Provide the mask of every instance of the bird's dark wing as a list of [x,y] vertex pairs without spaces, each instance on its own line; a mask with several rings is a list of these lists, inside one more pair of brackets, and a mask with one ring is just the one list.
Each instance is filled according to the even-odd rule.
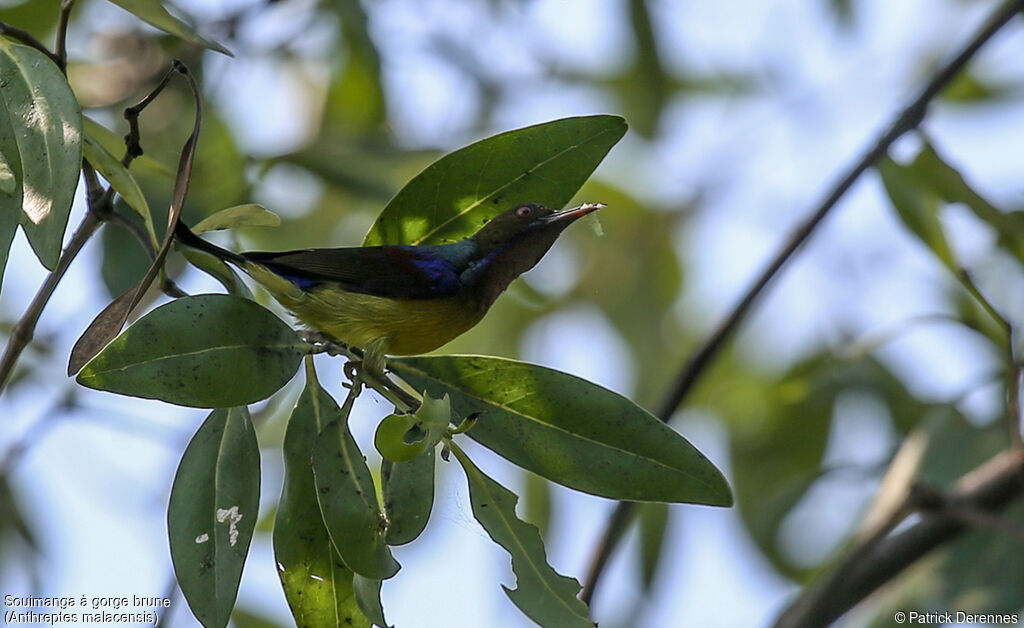
[[324,283],[334,283],[349,291],[390,298],[439,298],[454,295],[459,289],[459,269],[450,261],[426,251],[417,251],[414,247],[386,245],[382,246],[299,250],[282,252],[250,252],[242,254],[246,259],[263,265],[307,290]]

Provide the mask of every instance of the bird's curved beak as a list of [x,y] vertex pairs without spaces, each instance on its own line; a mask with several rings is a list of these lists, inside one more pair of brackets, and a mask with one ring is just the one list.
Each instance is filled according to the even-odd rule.
[[605,203],[586,203],[576,207],[560,210],[538,220],[543,224],[548,224],[565,221],[570,222],[593,212],[601,208],[605,207]]

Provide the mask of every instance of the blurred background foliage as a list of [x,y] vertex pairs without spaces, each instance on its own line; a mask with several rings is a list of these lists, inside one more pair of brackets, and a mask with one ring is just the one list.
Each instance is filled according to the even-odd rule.
[[[443,350],[520,357],[581,371],[653,409],[685,359],[839,168],[994,5],[980,0],[931,3],[915,37],[899,38],[887,3],[832,0],[807,3],[808,23],[792,26],[796,10],[781,3],[757,10],[738,2],[720,18],[741,34],[676,41],[675,13],[701,14],[695,3],[643,0],[559,4],[529,0],[462,2],[263,0],[181,4],[201,34],[233,50],[233,60],[154,30],[101,0],[78,0],[70,22],[68,76],[88,116],[112,131],[104,140],[117,155],[123,109],[145,93],[177,57],[200,78],[206,99],[203,132],[185,214],[188,223],[235,204],[257,201],[283,216],[280,228],[240,230],[231,244],[252,250],[357,244],[392,193],[441,154],[490,133],[571,114],[606,112],[624,115],[632,130],[577,198],[608,203],[597,227],[572,229],[538,269],[512,288],[483,323]],[[674,425],[697,442],[733,482],[742,531],[728,540],[746,563],[720,567],[761,583],[759,597],[734,601],[726,577],[658,583],[658,573],[682,556],[681,541],[734,515],[652,505],[640,509],[640,525],[597,598],[594,615],[603,625],[716,625],[736,625],[672,606],[682,588],[746,609],[747,625],[768,622],[798,587],[815,580],[850,546],[872,495],[897,452],[913,443],[916,478],[944,487],[1010,444],[1005,397],[1007,359],[1017,348],[956,275],[965,266],[984,296],[1016,328],[1024,318],[1022,295],[1024,87],[1021,19],[1006,32],[1017,57],[998,46],[944,92],[920,136],[900,143],[878,173],[869,173],[814,243],[806,248],[726,354],[718,359]],[[63,295],[72,305],[44,322],[4,402],[4,414],[21,416],[0,454],[0,582],[41,593],[54,545],[44,491],[20,465],[42,434],[99,409],[109,424],[149,419],[116,416],[62,380],[68,345],[106,300],[121,293],[145,272],[147,255],[127,229],[108,224],[84,274],[92,287]],[[895,609],[1019,612],[1024,606],[1023,542],[1009,534],[979,528],[922,561],[856,612],[852,622],[888,626]],[[141,117],[145,158],[133,166],[160,226],[169,201],[177,152],[192,126],[190,96],[175,82]],[[552,538],[564,571],[582,576],[605,508],[587,521],[553,502],[576,503],[532,476],[521,480],[524,514]],[[831,46],[822,70],[809,58],[805,74],[825,73],[842,51],[869,48],[905,70],[886,84],[863,85],[835,82],[795,81],[794,59],[820,54],[815,45]],[[4,0],[0,19],[53,42],[59,2]],[[279,451],[283,417],[298,393],[292,387],[254,413],[264,449]],[[4,286],[1,324],[8,329],[24,309],[34,284]],[[234,620],[239,627],[273,625],[284,616],[245,603],[244,593]],[[763,58],[758,47],[715,57],[749,32],[776,31]],[[820,170],[788,157],[804,132],[816,138]],[[1017,151],[965,149],[972,132],[983,141],[1018,138]],[[169,440],[159,421],[153,435],[177,459],[187,426]],[[566,42],[555,46],[533,23],[542,18],[565,29]],[[827,98],[858,94],[854,115]],[[809,24],[826,32],[820,39],[801,39]],[[1024,513],[1019,504],[1004,516],[1020,525]],[[573,48],[592,45],[600,52],[573,55]],[[758,28],[743,21],[767,18]]]

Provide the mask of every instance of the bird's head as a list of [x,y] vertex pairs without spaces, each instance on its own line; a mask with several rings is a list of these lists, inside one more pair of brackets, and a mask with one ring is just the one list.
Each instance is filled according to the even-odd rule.
[[523,203],[498,215],[483,227],[471,238],[476,244],[477,262],[472,283],[479,287],[488,305],[504,290],[511,281],[537,264],[552,246],[562,231],[574,221],[604,206],[603,204],[586,204],[563,210],[554,210],[543,205],[532,203]]

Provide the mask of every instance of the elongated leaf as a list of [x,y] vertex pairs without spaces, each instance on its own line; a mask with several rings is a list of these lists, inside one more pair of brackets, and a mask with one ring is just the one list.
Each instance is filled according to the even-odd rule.
[[317,436],[325,424],[337,417],[329,411],[338,409],[330,397],[319,385],[310,355],[306,360],[306,386],[289,420],[283,446],[285,461],[284,485],[274,524],[273,543],[278,572],[288,603],[297,626],[322,627],[370,627],[370,621],[358,608],[353,589],[353,572],[344,565],[333,546],[321,516],[310,459]]
[[512,559],[512,567],[517,579],[517,589],[503,588],[509,597],[523,613],[545,628],[592,628],[597,625],[590,619],[587,605],[577,597],[581,587],[575,579],[558,574],[547,562],[544,546],[537,528],[518,519],[515,513],[515,507],[518,497],[481,472],[457,445],[451,448],[466,473],[474,517],[478,520],[494,541],[508,551]]
[[[52,270],[57,264],[82,161],[82,122],[81,109],[65,77],[53,62],[38,50],[10,42],[0,36],[0,117],[6,117],[12,129],[16,152],[5,154],[3,161],[10,164],[19,163],[21,179],[21,223],[33,249],[43,265]],[[9,140],[3,150],[12,150],[13,146]],[[18,174],[18,169],[9,165],[12,174]]]
[[15,138],[14,127],[6,101],[6,95],[0,91],[0,286],[1,286],[11,245],[22,214],[23,190],[22,186],[23,174],[18,144]]
[[192,228],[193,232],[197,234],[209,231],[255,226],[280,226],[280,218],[274,213],[257,204],[243,204],[221,210],[203,219]]
[[925,188],[908,173],[906,167],[900,165],[885,156],[876,165],[893,206],[904,225],[949,268],[955,269],[957,265],[936,213],[938,209],[937,199],[926,196],[923,192]]
[[116,157],[94,138],[86,134],[84,138],[83,150],[85,159],[108,181],[129,206],[141,217],[155,249],[158,243],[149,206],[135,179]]
[[565,486],[601,496],[638,501],[686,502],[725,506],[732,504],[730,489],[719,471],[683,437],[628,399],[578,377],[536,365],[506,359],[478,356],[440,356],[393,359],[388,361],[393,369],[413,386],[436,397],[449,393],[454,414],[460,416],[481,413],[474,427],[466,434],[518,465]]
[[246,408],[213,410],[187,447],[178,468],[172,488],[168,511],[168,530],[174,570],[180,587],[192,611],[205,627],[222,627],[227,625],[235,600],[242,571],[258,514],[259,498],[259,452],[255,432]]
[[[124,155],[126,146],[123,136],[108,129],[104,126],[87,116],[83,116],[83,126],[85,135],[93,139],[108,152],[116,157]],[[143,154],[132,161],[131,167],[133,172],[140,175],[170,179],[174,177],[175,173],[174,169],[155,159],[150,154]]]
[[85,365],[77,378],[78,382],[91,388],[196,407],[228,407],[262,400],[274,393],[292,377],[307,346],[295,332],[268,310],[249,300],[228,295],[208,294],[177,299],[154,310],[132,325]]
[[393,557],[384,540],[385,520],[380,508],[372,478],[363,456],[348,429],[347,421],[354,397],[350,395],[342,408],[338,408],[328,394],[321,396],[324,418],[329,420],[319,435],[313,448],[312,465],[320,509],[333,545],[350,570],[371,579],[387,579],[396,574],[400,567]]
[[229,50],[218,43],[204,38],[198,35],[193,27],[168,13],[163,4],[160,0],[108,0],[113,3],[153,26],[163,31],[183,39],[229,56],[233,56]]
[[1019,215],[1002,211],[993,205],[973,188],[965,179],[962,174],[941,157],[931,145],[926,143],[908,168],[921,184],[931,189],[946,203],[963,203],[981,220],[989,224],[999,235],[999,243],[1020,261],[1024,261],[1024,222]]
[[389,545],[402,545],[410,542],[420,535],[428,522],[433,503],[435,470],[435,447],[432,446],[408,462],[393,462],[385,459],[382,463],[381,470],[383,503],[388,523],[385,539]]
[[390,628],[386,622],[380,597],[382,584],[381,580],[366,578],[357,574],[354,577],[352,586],[355,593],[355,598],[362,612],[371,620],[374,625],[384,628]]
[[189,262],[221,283],[230,294],[251,300],[255,298],[249,288],[231,266],[218,258],[208,253],[187,247],[182,247],[181,252]]
[[517,203],[535,202],[559,209],[568,202],[626,130],[626,123],[617,116],[601,115],[564,119],[511,131],[482,140],[443,157],[410,181],[384,209],[365,239],[365,245],[392,244],[436,244],[458,240],[473,234],[488,220]]
[[662,557],[666,532],[670,511],[669,505],[661,503],[645,503],[640,505],[637,514],[639,522],[640,540],[641,582],[645,591],[651,592],[655,576]]

